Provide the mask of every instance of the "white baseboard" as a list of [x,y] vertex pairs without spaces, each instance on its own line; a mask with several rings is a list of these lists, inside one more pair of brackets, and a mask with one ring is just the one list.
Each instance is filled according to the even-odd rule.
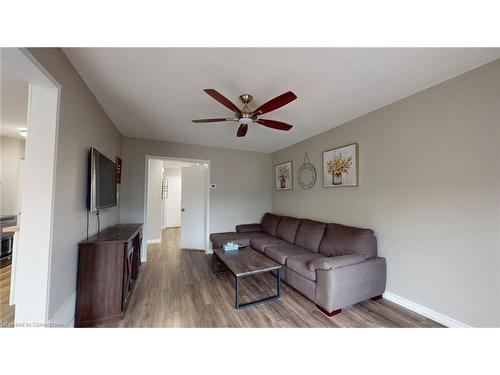
[[388,291],[386,291],[383,295],[384,298],[417,313],[435,321],[447,327],[452,328],[470,328],[470,326],[464,323],[444,315],[440,313],[406,299]]
[[54,327],[74,328],[75,315],[76,305],[76,290],[57,311],[54,315],[50,320]]
[[154,244],[161,243],[161,239],[155,239],[151,240],[147,240],[147,244]]

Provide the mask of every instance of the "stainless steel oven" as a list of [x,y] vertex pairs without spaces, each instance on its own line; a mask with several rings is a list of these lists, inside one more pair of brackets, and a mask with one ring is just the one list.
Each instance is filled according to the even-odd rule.
[[[12,251],[13,247],[13,241],[14,233],[3,233],[3,230],[0,234],[1,238],[0,264],[0,267],[6,266],[11,264]],[[17,216],[0,216],[0,229],[2,230],[6,227],[15,226],[17,223]]]

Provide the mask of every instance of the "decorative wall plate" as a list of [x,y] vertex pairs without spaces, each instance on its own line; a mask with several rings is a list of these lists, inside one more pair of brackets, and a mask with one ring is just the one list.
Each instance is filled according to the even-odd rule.
[[305,190],[311,189],[315,184],[317,176],[315,168],[309,161],[306,153],[304,164],[300,168],[298,172],[298,182],[301,188]]

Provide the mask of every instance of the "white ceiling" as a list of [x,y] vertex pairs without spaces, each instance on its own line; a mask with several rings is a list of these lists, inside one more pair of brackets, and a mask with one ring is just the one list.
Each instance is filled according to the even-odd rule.
[[[267,152],[276,151],[453,77],[500,57],[500,49],[432,48],[288,48],[109,48],[77,48],[64,51],[118,128],[126,136]],[[217,117],[232,117],[232,113],[202,91],[205,87],[216,89],[239,106],[238,96],[246,92],[254,96],[253,108],[290,89],[299,97],[293,102],[262,117],[287,122],[295,126],[291,131],[285,132],[269,129],[257,124],[252,124],[245,138],[235,138],[237,122],[197,125],[192,123],[190,119]]]
[[1,87],[0,134],[3,136],[18,138],[23,138],[19,133],[19,129],[27,127],[28,92],[29,85],[27,80],[15,70],[16,69],[8,64],[2,62],[1,67],[0,85]]

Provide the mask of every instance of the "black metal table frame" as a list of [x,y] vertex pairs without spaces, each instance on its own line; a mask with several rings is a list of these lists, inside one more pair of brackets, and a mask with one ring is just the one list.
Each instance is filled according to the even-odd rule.
[[[218,276],[229,272],[232,273],[235,279],[235,309],[238,310],[254,306],[260,304],[280,299],[281,298],[280,277],[280,267],[274,270],[258,272],[253,273],[239,276],[233,273],[218,256],[214,252],[212,258],[212,271],[215,276]],[[257,300],[245,303],[240,303],[240,287],[239,283],[241,278],[252,276],[262,273],[276,271],[276,294],[274,295]],[[221,271],[217,271],[216,266],[216,256],[226,268],[225,270]]]

